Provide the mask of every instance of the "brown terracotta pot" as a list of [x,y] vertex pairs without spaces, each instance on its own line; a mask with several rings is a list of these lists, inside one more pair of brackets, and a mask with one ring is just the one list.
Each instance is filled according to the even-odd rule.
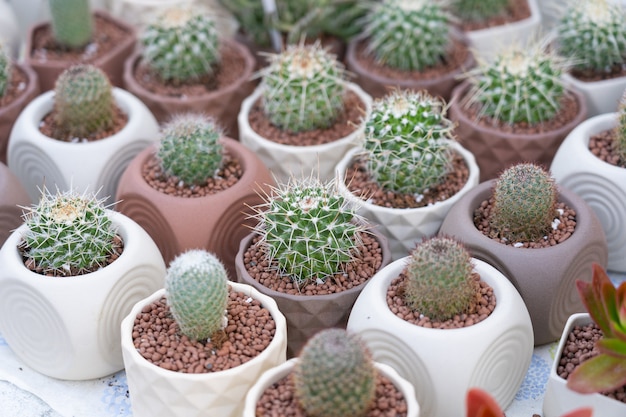
[[226,150],[241,163],[244,171],[243,175],[235,185],[217,194],[195,198],[185,198],[168,195],[153,188],[142,178],[142,168],[146,162],[156,151],[156,145],[149,147],[135,157],[124,172],[120,180],[116,196],[116,210],[130,217],[147,231],[156,243],[167,265],[178,254],[189,249],[203,248],[217,255],[222,261],[229,272],[231,280],[235,279],[234,261],[241,239],[250,233],[250,229],[256,222],[248,217],[248,205],[252,206],[263,203],[259,193],[269,192],[269,185],[275,185],[270,173],[257,156],[240,143],[231,138],[223,137],[222,141]]
[[0,162],[0,198],[0,248],[14,230],[18,228],[23,222],[22,215],[23,209],[18,206],[29,207],[32,202],[19,180],[9,169],[4,163]]
[[576,97],[579,107],[579,111],[575,118],[565,125],[556,130],[537,134],[523,134],[503,132],[492,126],[480,124],[470,118],[463,108],[464,97],[470,87],[470,83],[466,81],[454,89],[449,106],[449,118],[457,123],[456,132],[459,142],[474,154],[480,169],[480,182],[495,178],[506,168],[516,163],[523,162],[534,162],[549,167],[560,145],[571,130],[586,119],[587,109],[584,97],[578,91],[569,91]]
[[[137,37],[135,29],[123,21],[114,17],[104,10],[96,10],[93,14],[119,27],[128,33],[124,40],[106,54],[94,60],[88,62],[103,70],[108,76],[112,84],[118,87],[122,87],[123,83],[123,73],[125,61],[135,48]],[[50,21],[44,21],[33,26],[28,33],[25,46],[26,55],[24,59],[26,63],[32,67],[38,75],[40,90],[43,92],[53,89],[57,78],[62,72],[77,62],[63,60],[41,59],[32,57],[31,54],[34,34],[38,31],[45,29],[50,25]]]
[[482,183],[465,194],[449,211],[441,226],[439,233],[454,236],[464,243],[473,256],[492,265],[502,272],[513,284],[519,292],[528,308],[533,326],[535,346],[552,342],[558,339],[569,316],[574,313],[586,311],[575,287],[575,280],[591,281],[592,273],[592,263],[596,262],[606,268],[608,253],[606,239],[602,227],[593,210],[579,196],[563,186],[559,186],[559,195],[558,200],[576,211],[576,229],[568,239],[554,246],[539,249],[519,248],[503,244],[486,236],[475,227],[473,220],[474,211],[484,201],[490,198],[495,180],[491,180]]

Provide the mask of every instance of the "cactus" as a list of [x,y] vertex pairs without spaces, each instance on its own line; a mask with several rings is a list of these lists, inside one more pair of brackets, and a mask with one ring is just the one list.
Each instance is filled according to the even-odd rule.
[[89,0],[50,0],[51,25],[54,38],[61,45],[71,49],[81,48],[88,44],[92,37],[93,29],[92,15]]
[[286,131],[295,132],[326,128],[332,125],[344,109],[345,75],[345,69],[335,56],[324,49],[318,42],[310,45],[301,44],[288,46],[283,52],[269,56],[269,65],[260,71],[263,86],[262,103],[265,114],[274,125]]
[[614,140],[613,145],[615,152],[619,155],[620,159],[621,166],[626,167],[626,92],[622,97],[619,104],[618,111],[618,122],[615,128],[614,133]]
[[255,229],[267,251],[268,261],[277,263],[280,273],[290,277],[299,287],[307,283],[325,279],[342,271],[342,267],[354,259],[362,242],[360,234],[367,228],[356,213],[356,209],[349,204],[339,192],[334,180],[324,183],[313,177],[293,179],[286,184],[278,184],[267,197],[265,203],[256,208],[256,216],[259,221]]
[[626,19],[626,10],[617,4],[611,4],[606,0],[584,0],[577,2],[568,9],[557,25],[557,39],[558,49],[561,54],[574,60],[574,68],[580,70],[588,69],[599,73],[615,71],[617,67],[620,71],[622,67],[626,62],[626,27],[623,23]]
[[26,256],[34,261],[34,265],[45,273],[52,273],[58,276],[69,276],[89,272],[100,266],[105,266],[109,257],[114,253],[116,246],[115,240],[117,232],[103,204],[104,199],[98,200],[95,195],[79,194],[72,190],[66,191],[58,191],[53,194],[44,189],[39,202],[25,211],[23,217],[27,229],[23,236],[21,246]]
[[364,145],[367,155],[368,171],[376,182],[384,189],[402,193],[419,194],[442,181],[452,168],[452,154],[449,141],[453,140],[453,123],[445,117],[446,106],[442,99],[432,97],[425,91],[415,92],[404,90],[396,90],[379,99],[375,100],[372,112],[365,122],[365,136]]
[[540,166],[532,163],[519,163],[504,170],[496,180],[493,191],[493,206],[490,221],[491,227],[498,231],[501,237],[511,242],[522,241],[533,241],[542,237],[549,231],[556,215],[557,189],[554,180],[547,171]]
[[4,96],[10,84],[11,80],[13,65],[11,58],[7,49],[0,44],[0,98]]
[[220,260],[214,255],[204,250],[195,249],[187,251],[177,256],[169,265],[165,280],[166,300],[172,314],[182,333],[193,340],[205,340],[224,327],[225,312],[228,300],[228,279],[226,270]]
[[62,139],[67,137],[74,138],[84,138],[88,136],[108,129],[113,125],[115,104],[112,92],[112,87],[106,74],[97,67],[87,64],[77,64],[65,70],[58,78],[55,85],[54,103],[56,128],[55,137]]
[[463,245],[455,239],[445,236],[436,236],[422,240],[411,252],[405,271],[406,275],[406,281],[404,297],[408,306],[433,320],[447,320],[460,313],[468,313],[472,304],[477,298],[477,286],[472,277],[473,266],[470,255]]
[[478,22],[482,22],[491,18],[503,15],[505,15],[509,6],[510,0],[452,0],[452,10],[455,15],[463,21]]
[[364,31],[368,36],[367,53],[373,55],[379,64],[405,71],[420,71],[439,64],[444,60],[451,45],[451,17],[445,9],[443,4],[426,0],[407,1],[403,0],[384,0],[376,5],[367,15],[367,21]]
[[157,155],[165,174],[175,176],[188,185],[200,185],[206,183],[207,179],[215,176],[222,166],[223,160],[223,147],[220,141],[223,133],[214,120],[204,115],[188,113],[184,113],[176,116],[162,127],[160,144]]
[[308,417],[364,417],[375,401],[376,383],[376,372],[370,353],[358,335],[348,333],[345,329],[332,328],[320,331],[307,342],[301,352],[293,372],[294,396],[305,412]]
[[164,80],[179,83],[196,82],[200,77],[213,74],[220,60],[219,47],[219,38],[215,23],[207,11],[200,6],[179,5],[168,8],[158,15],[154,22],[148,25],[142,33],[140,39],[143,49],[143,59],[150,69]]

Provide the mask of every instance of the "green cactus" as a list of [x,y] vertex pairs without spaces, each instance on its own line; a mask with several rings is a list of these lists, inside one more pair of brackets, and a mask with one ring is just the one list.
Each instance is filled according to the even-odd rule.
[[411,252],[406,268],[405,302],[414,310],[434,320],[447,320],[458,314],[468,313],[472,304],[477,298],[477,286],[472,277],[473,266],[470,254],[461,243],[451,237],[443,236],[436,236],[422,240]]
[[206,10],[200,6],[177,5],[164,10],[142,33],[140,39],[143,49],[143,59],[150,69],[163,79],[177,83],[195,82],[202,76],[213,74],[220,60],[219,45],[219,37],[214,20]]
[[81,48],[88,44],[92,38],[93,28],[92,15],[89,0],[50,0],[51,25],[54,38],[59,44],[68,48]]
[[446,118],[446,106],[442,99],[433,97],[425,91],[415,92],[407,90],[396,90],[374,101],[373,110],[365,122],[365,133],[364,146],[367,157],[368,171],[376,182],[384,189],[400,193],[419,194],[429,188],[442,182],[451,169],[453,155],[450,145],[454,139],[452,122]]
[[575,69],[582,70],[589,69],[599,73],[612,72],[617,68],[621,69],[626,62],[626,27],[624,23],[626,19],[626,9],[617,4],[610,3],[606,0],[581,0],[568,9],[557,25],[557,43],[559,52],[564,56],[573,59]]
[[260,71],[263,86],[262,103],[265,114],[274,125],[286,131],[295,132],[326,128],[332,125],[344,109],[345,75],[345,69],[335,56],[324,49],[317,42],[310,45],[301,44],[288,46],[283,52],[269,56],[269,65]]
[[481,22],[497,16],[505,15],[510,4],[510,0],[452,0],[452,10],[455,15],[463,21],[477,22]]
[[626,165],[626,93],[622,95],[618,109],[618,122],[615,128],[614,133],[614,140],[613,144],[615,151],[620,157],[620,162],[624,168]]
[[554,180],[548,172],[540,166],[532,163],[519,163],[504,170],[497,179],[493,191],[493,206],[490,221],[491,227],[498,231],[500,236],[511,242],[536,240],[548,233],[556,216],[557,190]]
[[202,185],[210,178],[214,177],[223,165],[223,147],[220,141],[223,133],[214,120],[205,115],[188,113],[175,115],[172,120],[164,125],[161,132],[161,138],[157,156],[165,173],[176,177],[188,185]]
[[316,280],[323,280],[342,271],[343,266],[354,259],[362,242],[360,234],[367,228],[356,212],[356,208],[350,205],[339,192],[334,180],[324,183],[313,177],[308,178],[294,178],[286,184],[278,184],[267,197],[265,203],[256,208],[256,216],[259,221],[255,229],[267,251],[268,261],[278,263],[279,273],[290,277],[294,283],[300,287]]
[[441,3],[424,0],[407,1],[401,0],[383,0],[374,7],[367,15],[367,22],[365,26],[365,32],[368,36],[367,53],[373,55],[379,64],[405,71],[420,71],[439,64],[444,60],[451,45],[451,17]]
[[8,50],[0,45],[0,97],[3,97],[6,93],[10,84],[11,80],[13,65],[11,58],[9,54]]
[[111,84],[106,74],[98,68],[89,64],[77,64],[65,70],[57,79],[55,86],[54,103],[56,128],[55,137],[63,139],[68,137],[73,138],[84,138],[96,133],[104,131],[113,125],[115,106]]
[[228,300],[228,277],[225,268],[220,260],[214,255],[204,250],[195,249],[187,251],[177,256],[169,265],[165,280],[166,300],[172,314],[182,333],[193,340],[205,340],[224,327],[225,312]]
[[358,335],[348,333],[345,329],[333,328],[320,331],[307,342],[301,352],[293,372],[294,396],[305,412],[308,417],[361,417],[365,416],[375,400],[376,386],[376,372],[371,355]]
[[33,260],[36,267],[41,268],[44,273],[52,273],[58,276],[69,276],[88,272],[99,266],[105,266],[110,255],[114,253],[116,246],[115,239],[117,232],[103,204],[104,199],[98,200],[93,194],[78,194],[74,191],[58,191],[53,194],[44,189],[39,202],[25,211],[23,216],[26,228],[21,245],[27,256]]

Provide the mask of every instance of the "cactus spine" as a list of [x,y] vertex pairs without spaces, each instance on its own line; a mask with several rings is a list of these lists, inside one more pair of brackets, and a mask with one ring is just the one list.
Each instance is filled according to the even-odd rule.
[[313,336],[303,348],[295,367],[293,377],[295,389],[294,396],[305,411],[307,417],[364,417],[375,399],[376,379],[376,372],[369,352],[359,337],[355,334],[350,334],[342,329],[325,329]]
[[56,41],[63,46],[70,48],[80,48],[85,46],[91,40],[93,29],[93,24],[89,0],[50,0],[51,24],[52,30]]
[[6,93],[10,84],[11,80],[12,70],[13,66],[11,58],[9,55],[8,50],[0,45],[0,97],[3,97]]
[[480,22],[487,20],[491,18],[505,14],[509,5],[510,0],[452,0],[452,7],[453,13],[463,21]]

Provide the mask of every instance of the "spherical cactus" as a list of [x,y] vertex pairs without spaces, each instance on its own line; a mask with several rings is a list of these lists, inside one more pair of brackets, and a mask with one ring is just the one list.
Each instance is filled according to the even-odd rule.
[[494,199],[490,221],[491,226],[500,233],[500,236],[511,242],[534,240],[542,237],[550,230],[552,222],[556,216],[557,192],[555,182],[548,172],[540,166],[530,163],[519,163],[508,168],[502,172],[496,181],[493,191],[493,199]]
[[405,90],[396,90],[379,99],[375,100],[372,112],[365,122],[365,134],[364,147],[367,153],[368,170],[378,184],[384,189],[401,193],[418,194],[441,182],[450,171],[452,166],[452,153],[449,145],[453,139],[453,123],[445,117],[446,105],[442,100],[431,96],[426,91],[416,92]]
[[88,44],[92,37],[93,29],[93,25],[90,5],[89,0],[50,0],[51,25],[54,38],[59,44],[69,48],[81,48]]
[[453,13],[463,21],[476,22],[481,22],[494,17],[506,14],[510,1],[511,0],[451,0]]
[[181,5],[171,7],[162,12],[141,34],[141,43],[143,47],[143,58],[148,67],[163,79],[177,83],[192,82],[203,76],[213,74],[217,65],[220,61],[218,33],[212,17],[200,6],[186,6]]
[[367,53],[372,54],[379,63],[386,66],[407,71],[419,71],[439,64],[444,60],[451,45],[451,28],[450,17],[444,8],[443,4],[427,0],[385,0],[375,5],[368,14],[364,32],[368,35]]
[[61,139],[70,138],[83,138],[110,128],[113,124],[115,105],[111,84],[107,76],[101,69],[89,64],[77,64],[67,69],[58,77],[55,85],[54,104],[56,129],[55,136]]
[[6,93],[10,84],[11,80],[12,70],[13,66],[11,58],[9,55],[8,50],[0,45],[0,97],[3,97]]
[[67,276],[85,273],[99,266],[105,266],[109,257],[114,253],[117,244],[115,239],[117,232],[103,204],[103,200],[98,200],[94,195],[78,194],[73,191],[58,192],[54,194],[44,190],[38,204],[28,209],[24,214],[24,219],[27,229],[23,237],[22,247],[27,257],[33,260],[35,267],[41,268],[44,273],[52,273],[58,276]]
[[314,335],[303,347],[293,373],[294,391],[294,396],[305,412],[308,417],[364,417],[375,401],[376,379],[376,371],[369,352],[359,337],[355,334],[350,334],[341,328],[323,330]]
[[160,146],[157,154],[164,172],[168,175],[175,176],[188,185],[201,185],[216,174],[222,166],[223,158],[223,147],[220,141],[223,133],[214,120],[206,116],[198,114],[185,113],[176,116],[162,127]]
[[225,315],[228,299],[228,277],[224,266],[216,256],[204,250],[189,250],[177,256],[170,264],[165,279],[166,300],[172,314],[182,333],[193,340],[205,340],[215,333],[223,328]]
[[268,66],[261,70],[263,90],[262,103],[265,114],[273,124],[281,129],[292,132],[297,132],[325,128],[331,126],[344,109],[345,75],[345,69],[336,57],[321,47],[319,43],[308,45],[300,44],[287,46],[286,50],[279,54],[270,55]]
[[468,313],[472,303],[476,301],[478,289],[476,283],[472,277],[473,266],[470,255],[463,245],[453,238],[444,236],[435,236],[422,241],[411,251],[406,268],[405,301],[412,309],[434,320],[447,320],[459,314]]

